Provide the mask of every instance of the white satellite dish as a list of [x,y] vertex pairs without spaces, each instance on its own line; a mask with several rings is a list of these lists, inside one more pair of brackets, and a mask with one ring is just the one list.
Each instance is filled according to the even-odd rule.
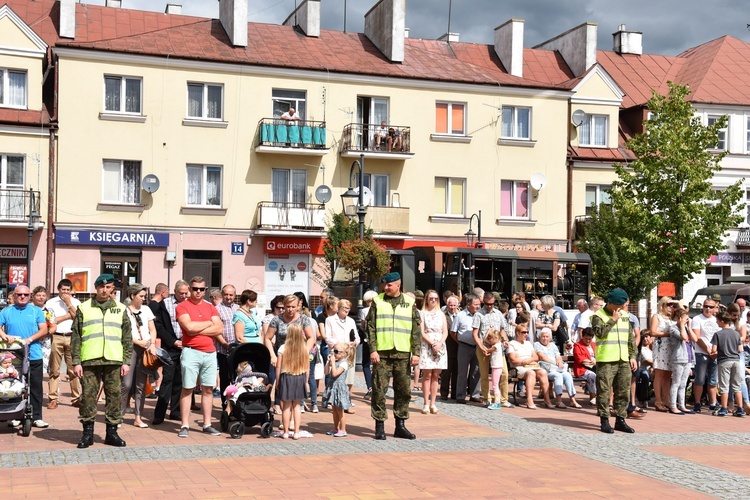
[[586,118],[586,114],[583,110],[579,109],[572,114],[572,123],[573,123],[575,127],[577,127],[581,126],[584,122]]
[[[365,186],[362,193],[364,206],[373,206],[375,202],[373,193],[372,192],[369,188]],[[354,188],[354,191],[358,193],[358,188]]]
[[531,187],[536,191],[540,191],[546,186],[547,182],[546,176],[542,172],[537,172],[531,176],[530,183]]

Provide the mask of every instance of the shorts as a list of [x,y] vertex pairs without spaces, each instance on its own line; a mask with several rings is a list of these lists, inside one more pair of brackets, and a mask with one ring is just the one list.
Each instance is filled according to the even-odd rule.
[[181,354],[181,365],[182,385],[183,389],[193,389],[196,385],[196,381],[200,381],[201,387],[214,387],[216,383],[217,361],[216,352],[203,352],[188,347],[184,347]]
[[700,353],[696,353],[696,362],[694,370],[694,385],[703,386],[708,378],[710,386],[715,387],[718,385],[717,372],[717,361],[710,358],[710,356]]
[[739,360],[725,360],[717,364],[718,368],[719,394],[728,394],[730,391],[730,382],[731,386],[732,392],[740,392],[743,381],[744,370],[742,365]]

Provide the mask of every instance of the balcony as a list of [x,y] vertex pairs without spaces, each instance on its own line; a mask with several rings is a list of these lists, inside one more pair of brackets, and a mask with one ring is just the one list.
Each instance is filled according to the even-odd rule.
[[[409,234],[409,223],[410,209],[406,207],[370,206],[366,207],[365,225],[370,228],[377,235],[385,235],[392,234],[405,235]],[[356,218],[356,205],[345,205],[345,215]]]
[[261,153],[314,156],[323,156],[330,151],[326,146],[327,133],[325,122],[302,120],[292,122],[271,118],[262,118],[258,124],[257,131],[257,139],[255,151]]
[[352,123],[344,127],[341,140],[340,153],[341,157],[352,157],[356,158],[363,154],[367,158],[390,159],[397,159],[402,160],[411,159],[414,155],[411,151],[410,146],[411,130],[409,126],[389,125],[389,129],[393,128],[399,134],[395,139],[388,137],[382,138],[378,147],[376,133],[379,125],[362,124]]
[[275,202],[264,201],[258,203],[256,212],[257,220],[257,229],[289,231],[325,231],[326,227],[325,214],[325,206],[322,204]]
[[0,225],[7,226],[26,226],[29,222],[29,216],[32,211],[36,217],[40,212],[40,191],[17,189],[0,189]]

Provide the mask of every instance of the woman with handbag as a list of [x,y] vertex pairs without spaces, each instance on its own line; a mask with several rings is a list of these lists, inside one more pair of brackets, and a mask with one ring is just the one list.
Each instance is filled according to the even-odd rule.
[[156,355],[156,347],[151,339],[156,339],[156,332],[154,322],[154,315],[149,307],[143,307],[146,297],[146,286],[136,283],[127,288],[130,302],[126,309],[132,328],[133,351],[131,356],[129,373],[122,379],[122,409],[124,413],[129,404],[129,398],[132,386],[135,385],[134,400],[134,425],[139,428],[148,428],[147,424],[141,421],[146,394],[145,389],[147,375],[142,371],[144,353],[148,351],[151,355]]

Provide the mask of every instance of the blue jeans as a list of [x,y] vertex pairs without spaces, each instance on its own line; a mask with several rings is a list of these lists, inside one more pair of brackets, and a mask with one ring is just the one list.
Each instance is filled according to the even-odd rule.
[[568,396],[574,396],[576,393],[572,376],[569,372],[552,372],[548,374],[548,379],[553,382],[555,393],[557,395],[561,395],[563,392],[563,386],[564,384]]

